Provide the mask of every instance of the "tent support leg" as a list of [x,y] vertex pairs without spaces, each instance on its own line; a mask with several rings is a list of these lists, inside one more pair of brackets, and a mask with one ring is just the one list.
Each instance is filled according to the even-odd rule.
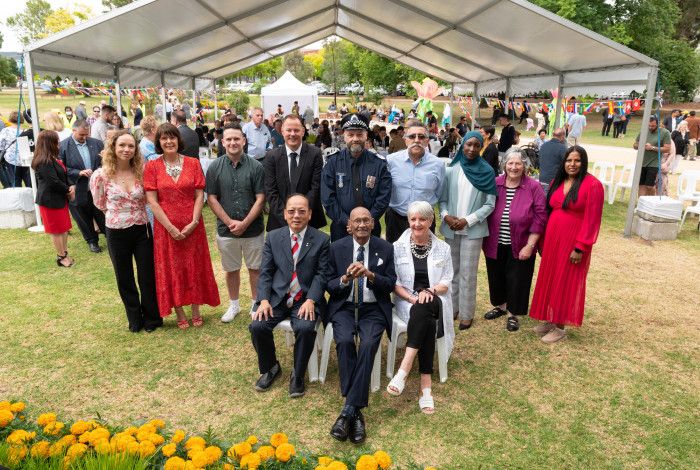
[[[39,121],[39,111],[38,104],[33,77],[33,67],[32,58],[30,52],[25,52],[24,56],[25,78],[27,82],[29,95],[29,99],[32,118],[32,125],[34,140],[36,141],[40,132]],[[38,205],[35,202],[34,207],[37,225],[29,228],[29,231],[37,233],[44,233],[44,229]],[[36,179],[34,170],[30,166],[30,175],[32,187],[33,199],[36,200]]]
[[658,67],[652,67],[649,72],[647,83],[645,105],[640,133],[640,137],[635,166],[633,172],[632,187],[630,191],[630,198],[627,211],[624,232],[624,237],[631,237],[632,227],[638,192],[644,153],[644,147],[648,134],[648,124],[652,111],[658,71]]
[[[555,110],[555,114],[554,127],[555,129],[560,127],[561,118],[562,102],[563,82],[564,78],[562,73],[559,76],[557,91],[557,98],[554,102],[556,108]],[[550,111],[551,114],[551,108]]]

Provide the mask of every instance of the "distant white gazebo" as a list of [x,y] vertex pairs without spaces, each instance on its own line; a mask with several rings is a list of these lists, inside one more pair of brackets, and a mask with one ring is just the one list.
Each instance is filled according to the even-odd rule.
[[319,117],[318,94],[317,89],[312,86],[306,85],[297,79],[290,71],[286,71],[278,80],[269,85],[262,87],[261,92],[261,101],[264,114],[267,117],[275,113],[278,105],[282,105],[285,114],[291,111],[294,101],[298,102],[300,113],[301,115],[309,105],[314,112],[315,117]]

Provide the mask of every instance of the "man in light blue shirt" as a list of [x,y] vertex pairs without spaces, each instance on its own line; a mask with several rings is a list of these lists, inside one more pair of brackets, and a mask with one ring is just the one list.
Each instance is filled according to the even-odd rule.
[[[426,201],[432,205],[437,203],[441,193],[445,175],[445,166],[441,160],[427,151],[428,139],[428,130],[419,120],[412,120],[407,124],[404,138],[407,148],[392,154],[387,157],[388,168],[392,178],[392,190],[390,203],[385,216],[386,228],[386,239],[391,243],[397,240],[409,226],[407,218],[407,211],[409,204],[415,201]],[[435,230],[434,221],[431,230]]]
[[582,133],[587,124],[586,117],[582,114],[572,113],[569,117],[567,121],[567,126],[568,132],[567,141],[571,146],[576,145],[580,145],[580,141],[582,136]]
[[247,154],[254,157],[257,161],[262,161],[267,151],[272,149],[271,133],[267,126],[263,124],[263,110],[259,107],[255,107],[252,113],[252,120],[244,125],[242,129],[246,136],[247,144]]

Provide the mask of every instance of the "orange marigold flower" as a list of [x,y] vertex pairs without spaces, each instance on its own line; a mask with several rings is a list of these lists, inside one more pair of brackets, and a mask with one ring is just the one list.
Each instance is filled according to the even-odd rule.
[[251,435],[246,439],[246,443],[247,442],[252,446],[258,443],[258,440],[256,436],[255,435]]
[[8,409],[0,409],[0,427],[4,427],[8,425],[14,418],[14,414]]
[[295,454],[295,450],[294,446],[288,443],[283,443],[276,447],[275,453],[276,459],[282,462],[288,462]]
[[260,457],[262,461],[265,461],[275,456],[275,449],[271,446],[261,446],[256,452]]
[[33,444],[30,450],[30,455],[35,458],[47,458],[49,455],[50,445],[49,441],[43,440],[37,442]]
[[38,418],[37,419],[37,424],[42,427],[44,427],[51,423],[56,421],[56,414],[54,413],[43,413],[45,414],[40,414]]
[[190,450],[196,448],[200,448],[200,450],[202,450],[206,447],[206,443],[204,439],[198,436],[193,436],[186,441],[185,446],[184,446],[186,450]]
[[73,435],[81,435],[89,430],[90,430],[91,426],[89,423],[81,420],[80,420],[78,421],[77,421],[71,426],[70,431]]
[[176,451],[178,446],[174,443],[169,443],[161,448],[162,452],[165,457],[169,457],[173,455]]
[[185,470],[186,466],[185,462],[182,458],[178,457],[170,457],[166,462],[164,466],[164,470]]
[[260,456],[256,453],[250,453],[245,455],[241,458],[240,465],[241,469],[246,469],[253,470],[258,468],[261,464],[261,460]]
[[179,443],[184,440],[185,436],[185,432],[182,430],[177,429],[179,430],[176,430],[172,437],[172,442],[177,443]]
[[378,470],[378,464],[374,456],[370,455],[362,455],[356,463],[356,470]]
[[23,411],[26,407],[25,403],[23,402],[17,402],[12,404],[11,403],[10,410],[14,413],[19,413]]
[[277,447],[282,444],[288,442],[288,437],[283,433],[276,433],[271,436],[270,441],[270,442],[273,447]]
[[391,458],[388,453],[383,451],[379,450],[374,453],[374,457],[377,463],[382,470],[387,470],[391,466],[392,462]]

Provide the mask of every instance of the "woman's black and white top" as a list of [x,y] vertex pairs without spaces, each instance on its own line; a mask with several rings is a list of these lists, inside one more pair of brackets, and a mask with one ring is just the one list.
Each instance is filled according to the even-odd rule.
[[510,188],[506,187],[506,203],[502,215],[500,223],[499,232],[499,236],[498,240],[499,244],[509,245],[511,244],[510,229],[510,207],[517,188]]

